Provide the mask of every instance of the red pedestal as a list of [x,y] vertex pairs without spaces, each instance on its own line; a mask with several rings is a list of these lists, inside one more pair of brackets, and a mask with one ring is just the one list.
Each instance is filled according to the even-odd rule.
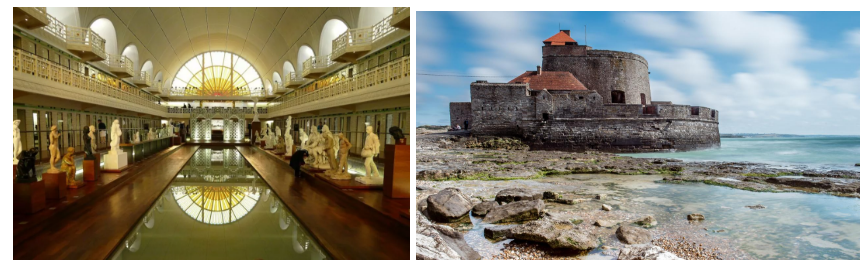
[[173,137],[172,140],[172,145],[174,146],[181,145],[182,143],[181,136],[180,138],[178,134],[174,134],[178,136],[177,137]]
[[262,148],[266,148],[266,145],[264,141],[261,141],[260,144],[261,149]]
[[14,214],[33,214],[45,208],[46,199],[45,192],[45,185],[44,180],[32,183],[14,183],[14,190],[13,198],[14,206]]
[[386,197],[401,199],[410,198],[411,177],[410,172],[411,160],[410,162],[411,148],[407,145],[386,145],[386,152],[384,182],[384,193]]
[[16,177],[18,172],[17,171],[17,165],[13,165],[13,181],[14,181]]
[[50,199],[59,199],[66,198],[67,194],[66,175],[65,173],[43,173],[42,176],[42,181],[44,182],[45,198]]
[[100,171],[99,164],[98,160],[84,160],[83,164],[83,168],[84,180],[90,182],[98,180],[100,175]]

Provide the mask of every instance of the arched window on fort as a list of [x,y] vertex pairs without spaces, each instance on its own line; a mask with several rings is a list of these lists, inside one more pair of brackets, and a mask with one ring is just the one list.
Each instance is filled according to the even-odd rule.
[[623,91],[617,90],[612,90],[611,93],[612,103],[625,103],[625,95]]

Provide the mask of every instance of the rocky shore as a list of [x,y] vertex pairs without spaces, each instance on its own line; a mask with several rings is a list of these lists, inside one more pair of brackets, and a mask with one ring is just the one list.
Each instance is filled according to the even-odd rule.
[[[601,190],[616,183],[604,181],[601,177],[648,178],[666,183],[703,183],[760,192],[799,192],[828,194],[847,197],[859,197],[859,172],[772,168],[765,164],[716,162],[684,162],[672,159],[639,159],[598,152],[574,153],[568,152],[530,151],[518,140],[498,137],[476,138],[463,131],[444,133],[420,129],[418,137],[418,235],[418,259],[509,259],[517,260],[622,259],[630,260],[715,259],[753,259],[727,238],[722,237],[726,230],[712,228],[710,218],[698,214],[676,217],[663,217],[663,224],[658,225],[657,210],[653,213],[629,196]],[[737,208],[756,210],[767,208],[757,202]],[[591,178],[575,179],[571,176],[589,174]]]

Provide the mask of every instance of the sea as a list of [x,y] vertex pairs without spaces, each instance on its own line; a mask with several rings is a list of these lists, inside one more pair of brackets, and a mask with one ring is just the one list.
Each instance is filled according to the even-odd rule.
[[620,155],[641,158],[670,158],[688,161],[715,161],[764,163],[773,166],[794,169],[841,170],[861,170],[854,165],[860,162],[860,136],[801,136],[797,137],[739,138],[721,138],[721,147],[703,150],[680,152],[622,154]]

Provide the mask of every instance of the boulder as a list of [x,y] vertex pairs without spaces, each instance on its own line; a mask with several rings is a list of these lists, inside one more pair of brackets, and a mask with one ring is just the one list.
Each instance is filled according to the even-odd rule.
[[495,223],[518,222],[541,219],[545,205],[542,200],[532,200],[530,201],[520,201],[495,207],[487,213],[483,221],[485,223]]
[[575,205],[576,202],[572,199],[555,199],[554,202],[556,203],[570,205]]
[[611,211],[612,209],[612,207],[608,205],[604,204],[601,207],[602,210],[605,211]]
[[463,219],[472,208],[471,200],[458,189],[452,188],[448,188],[428,197],[427,202],[428,206],[426,210],[430,219],[437,222],[446,223],[455,222]]
[[473,207],[472,212],[473,215],[481,217],[486,216],[490,210],[498,206],[499,206],[497,202],[493,201],[487,201],[476,205]]
[[644,246],[626,246],[620,249],[620,251],[617,260],[683,260],[672,253],[665,250],[660,247],[651,245],[646,245]]
[[645,244],[651,241],[651,233],[647,230],[642,228],[623,225],[616,230],[616,235],[621,242],[627,244]]
[[559,194],[555,192],[547,191],[543,193],[543,199],[546,200],[555,200],[560,198],[560,194]]
[[417,213],[417,219],[418,223],[416,233],[416,260],[478,260],[482,257],[465,242],[463,235],[449,227],[433,224],[424,216]]
[[512,226],[498,226],[494,227],[488,227],[484,229],[484,236],[488,239],[495,241],[499,241],[508,238],[511,233]]
[[696,213],[695,213],[687,216],[687,219],[691,221],[700,221],[705,219],[704,215]]
[[543,194],[541,193],[535,192],[529,189],[521,188],[512,188],[500,191],[496,196],[495,201],[500,204],[520,201],[533,200],[543,200]]
[[760,204],[756,204],[758,205],[750,206],[746,206],[746,208],[753,209],[765,209],[766,207]]
[[648,216],[637,221],[636,220],[636,224],[640,225],[644,227],[653,227],[657,225],[658,223],[656,219],[652,216],[648,215],[650,216]]
[[596,221],[595,221],[594,225],[600,227],[611,227],[616,225],[620,222],[608,220],[598,220]]
[[600,200],[606,199],[607,198],[607,194],[597,194],[595,197],[595,199]]
[[510,238],[518,240],[528,241],[548,244],[550,247],[558,249],[585,250],[590,250],[600,246],[596,237],[587,232],[580,231],[575,225],[568,221],[549,219],[534,221],[515,227],[510,230]]

